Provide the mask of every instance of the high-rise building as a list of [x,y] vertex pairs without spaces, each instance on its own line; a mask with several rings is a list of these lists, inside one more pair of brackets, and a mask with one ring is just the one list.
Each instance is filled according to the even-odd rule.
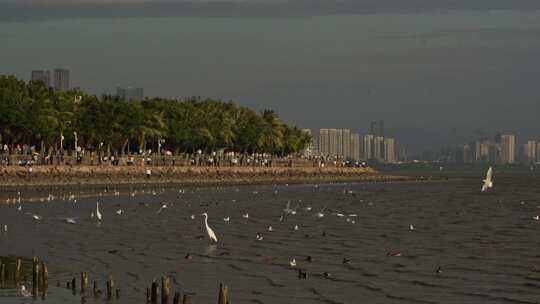
[[328,134],[329,142],[329,156],[337,156],[338,154],[338,130],[336,129],[329,129],[329,136]]
[[530,140],[525,144],[524,149],[524,162],[530,164],[536,163],[538,158],[537,151],[538,153],[538,142],[534,140]]
[[490,160],[490,142],[486,140],[479,140],[481,141],[476,141],[475,146],[476,144],[475,151],[475,160],[478,162],[489,162]]
[[356,133],[352,133],[350,136],[350,155],[349,157],[356,161],[362,160],[361,159],[361,146],[360,135]]
[[329,129],[320,129],[319,132],[319,154],[322,156],[328,156],[330,152],[329,145],[330,147],[329,138]]
[[54,86],[55,90],[62,91],[66,91],[70,89],[70,74],[69,70],[65,69],[55,69],[54,72]]
[[372,160],[374,157],[374,146],[373,148],[374,142],[374,135],[370,134],[368,134],[364,136],[364,142],[363,149],[364,151],[363,156],[363,160]]
[[130,101],[131,100],[139,100],[139,101],[144,99],[144,92],[143,88],[128,87],[124,88],[120,87],[117,87],[117,96],[118,96],[120,100]]
[[41,81],[48,89],[51,85],[50,78],[50,71],[48,70],[33,70],[31,73],[31,80],[34,81]]
[[376,121],[372,121],[370,125],[370,130],[371,134],[375,136],[375,137],[379,136],[380,137],[384,137],[384,122],[383,120],[380,120]]
[[384,137],[380,136],[376,136],[373,141],[374,151],[373,158],[377,160],[379,162],[383,162],[385,161],[384,142]]
[[501,135],[501,153],[500,162],[503,164],[511,164],[515,163],[516,139],[515,141],[515,135]]
[[343,129],[341,130],[342,134],[342,140],[341,144],[342,148],[342,154],[339,155],[344,157],[347,158],[351,157],[351,134],[350,129]]
[[394,163],[397,161],[396,160],[395,139],[391,138],[385,138],[384,141],[384,162],[387,163]]

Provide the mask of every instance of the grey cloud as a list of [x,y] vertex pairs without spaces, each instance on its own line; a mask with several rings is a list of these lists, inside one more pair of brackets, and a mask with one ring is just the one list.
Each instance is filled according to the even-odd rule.
[[506,9],[523,10],[540,9],[540,1],[534,0],[418,0],[76,0],[72,1],[64,0],[22,0],[18,1],[8,0],[0,0],[0,22],[35,21],[54,19],[94,17],[104,18],[179,16],[220,17],[298,17],[328,15],[343,15],[385,13],[400,13],[441,12],[453,10],[497,10]]

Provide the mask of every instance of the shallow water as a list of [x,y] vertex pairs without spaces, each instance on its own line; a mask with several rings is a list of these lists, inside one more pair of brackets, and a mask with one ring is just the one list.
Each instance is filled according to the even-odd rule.
[[[0,225],[8,224],[8,232],[0,233],[0,255],[38,256],[49,264],[51,286],[60,280],[63,284],[81,271],[89,271],[91,281],[98,279],[102,290],[107,273],[112,273],[121,292],[119,303],[144,303],[146,289],[153,279],[167,274],[173,278],[172,289],[192,294],[195,303],[216,303],[219,281],[229,285],[232,303],[538,303],[540,295],[540,221],[533,220],[534,215],[540,214],[540,179],[527,176],[497,179],[493,191],[482,195],[478,178],[422,183],[415,183],[252,186],[198,189],[190,188],[181,193],[176,189],[155,189],[155,196],[147,189],[132,198],[126,190],[118,196],[88,197],[77,197],[77,203],[60,198],[44,203],[23,203],[20,213],[14,205],[0,205]],[[50,303],[81,303],[80,297],[62,288],[50,287],[48,298]],[[216,246],[210,243],[203,228],[202,212],[208,212],[210,224],[220,241]],[[98,199],[102,201],[103,222],[99,225],[90,216]],[[280,222],[279,218],[288,200],[298,213]],[[292,258],[309,274],[306,280],[298,279],[297,271],[288,265]],[[0,296],[0,303],[30,303],[30,299]],[[156,214],[161,202],[174,203],[160,214]],[[62,217],[78,217],[76,225],[66,224]],[[87,299],[87,303],[105,303],[105,297]],[[42,215],[42,221],[35,221],[27,212]],[[389,251],[401,251],[401,256],[387,256]],[[326,206],[323,218],[314,215]],[[258,232],[265,238],[260,242],[254,238]],[[37,194],[22,192],[22,199]],[[124,209],[124,214],[116,216],[116,209]],[[343,257],[351,260],[349,264],[342,264]],[[231,218],[229,224],[222,220],[227,216]],[[269,225],[273,226],[274,232],[266,231]],[[313,262],[304,261],[309,254]],[[414,224],[414,231],[409,230],[409,224]],[[193,259],[184,259],[189,252]],[[241,218],[247,211],[249,219]],[[324,272],[332,274],[325,279]]]

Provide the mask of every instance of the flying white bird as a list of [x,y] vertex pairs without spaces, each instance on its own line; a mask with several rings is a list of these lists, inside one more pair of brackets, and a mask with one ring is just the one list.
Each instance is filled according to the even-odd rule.
[[481,191],[484,192],[490,188],[494,187],[493,186],[492,177],[492,167],[489,167],[489,168],[486,174],[486,178],[483,181],[484,184],[483,185]]
[[207,213],[202,213],[201,215],[205,216],[205,222],[204,220],[206,230],[207,230],[208,235],[210,239],[211,240],[217,243],[218,241],[218,240],[213,230],[209,227],[208,222],[208,217]]
[[99,202],[96,202],[96,216],[98,220],[98,221],[102,221],[103,217],[99,209]]

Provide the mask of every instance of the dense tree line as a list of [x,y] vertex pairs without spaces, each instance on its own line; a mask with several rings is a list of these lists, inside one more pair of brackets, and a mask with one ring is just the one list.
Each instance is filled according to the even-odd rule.
[[282,123],[276,113],[270,110],[258,113],[248,108],[239,106],[234,103],[196,97],[177,99],[154,98],[141,101],[123,101],[111,96],[96,97],[77,90],[59,92],[45,86],[40,82],[26,82],[11,76],[1,76],[0,81],[0,142],[9,144],[26,144],[36,146],[37,150],[60,148],[61,136],[64,136],[63,146],[73,148],[76,136],[79,146],[89,150],[109,149],[123,154],[151,149],[156,150],[158,141],[162,141],[162,148],[178,153],[190,153],[199,149],[206,151],[225,149],[243,153],[262,152],[283,155],[299,152],[310,142],[310,136],[299,129]]

